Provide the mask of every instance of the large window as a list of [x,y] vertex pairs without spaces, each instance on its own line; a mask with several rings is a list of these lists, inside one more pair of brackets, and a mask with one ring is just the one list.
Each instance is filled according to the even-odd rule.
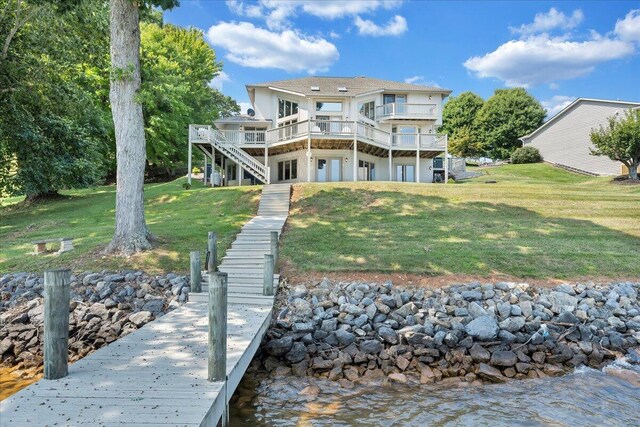
[[298,103],[296,102],[285,100],[283,99],[279,99],[278,115],[278,119],[298,114]]
[[375,164],[367,161],[359,160],[358,177],[359,181],[375,181]]
[[367,118],[371,120],[375,120],[375,101],[372,100],[372,101],[361,103],[359,107],[359,111],[360,115]]
[[282,181],[293,180],[297,179],[297,159],[289,160],[278,162],[278,181]]
[[319,112],[341,112],[342,110],[342,103],[340,102],[316,102],[316,111]]
[[396,165],[396,181],[405,182],[415,182],[415,165]]

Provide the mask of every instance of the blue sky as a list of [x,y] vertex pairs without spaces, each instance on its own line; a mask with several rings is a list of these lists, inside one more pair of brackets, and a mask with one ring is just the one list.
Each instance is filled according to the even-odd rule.
[[180,7],[165,13],[165,21],[173,24],[201,28],[224,65],[223,73],[212,83],[240,103],[249,103],[244,84],[312,75],[350,76],[360,75],[439,86],[453,90],[453,95],[470,90],[486,99],[498,88],[524,86],[553,114],[577,97],[604,98],[640,101],[640,1],[526,2],[463,2],[378,0],[344,1],[327,0],[321,1],[294,0],[228,1],[181,0]]

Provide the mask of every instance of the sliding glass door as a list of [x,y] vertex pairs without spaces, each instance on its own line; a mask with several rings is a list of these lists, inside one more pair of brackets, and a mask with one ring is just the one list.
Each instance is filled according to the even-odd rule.
[[415,165],[396,165],[396,181],[403,182],[415,182]]
[[336,182],[341,181],[342,158],[319,158],[316,163],[317,167],[317,182]]

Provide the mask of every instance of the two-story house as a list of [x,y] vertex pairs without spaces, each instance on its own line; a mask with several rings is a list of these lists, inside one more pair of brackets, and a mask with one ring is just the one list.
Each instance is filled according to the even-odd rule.
[[223,185],[235,185],[256,183],[359,181],[447,182],[448,177],[447,163],[447,136],[436,133],[442,122],[442,103],[451,90],[366,77],[307,77],[247,85],[247,91],[253,107],[246,115],[231,117],[215,121],[215,126],[203,125],[189,125],[189,151],[200,149],[217,169],[222,171]]

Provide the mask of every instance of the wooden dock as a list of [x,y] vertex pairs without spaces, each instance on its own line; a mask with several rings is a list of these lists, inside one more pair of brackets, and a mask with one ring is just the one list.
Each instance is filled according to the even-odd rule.
[[156,425],[215,426],[223,415],[227,404],[253,357],[270,323],[274,297],[262,296],[264,255],[270,251],[269,236],[271,231],[281,231],[288,214],[290,185],[270,185],[264,187],[258,215],[246,224],[218,269],[228,273],[227,382],[207,382],[207,287],[199,294],[190,294],[190,302],[69,366],[69,375],[59,380],[40,380],[0,403],[0,426],[45,426],[106,425],[149,426]]

